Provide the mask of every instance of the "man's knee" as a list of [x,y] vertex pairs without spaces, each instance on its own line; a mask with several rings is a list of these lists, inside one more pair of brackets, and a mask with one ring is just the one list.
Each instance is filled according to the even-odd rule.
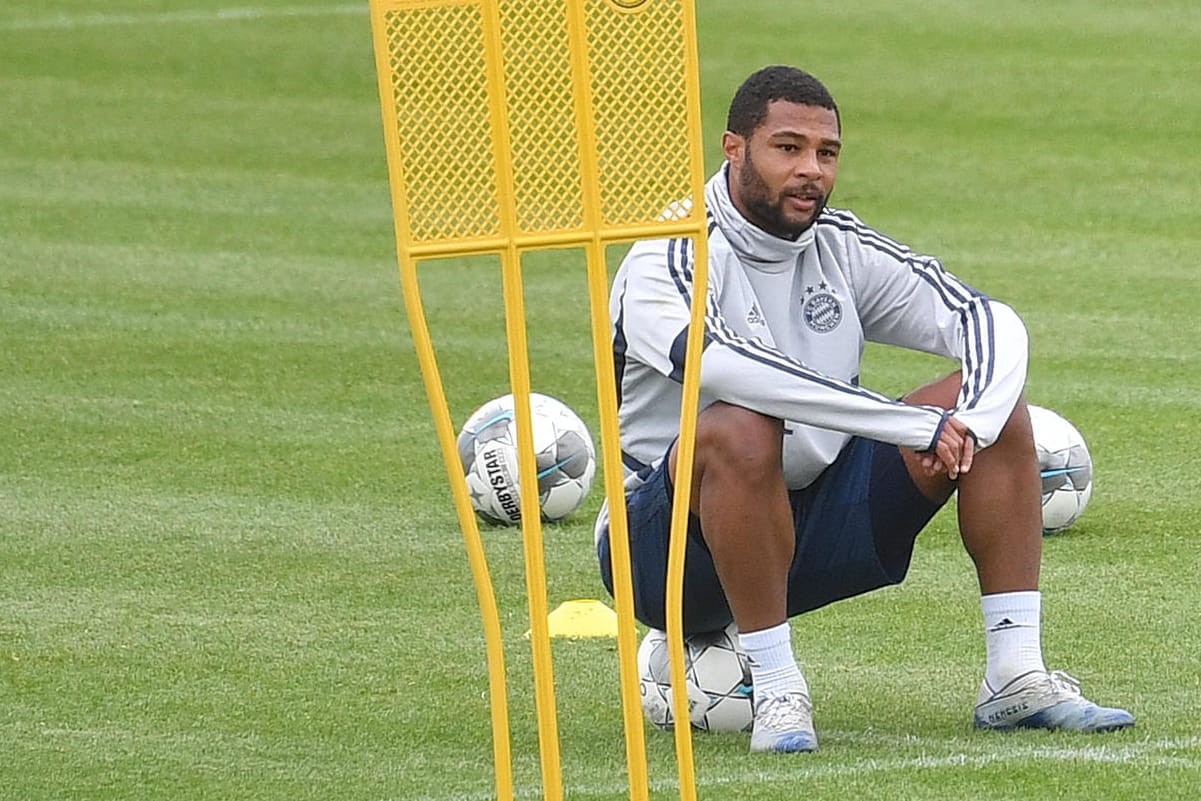
[[962,385],[962,373],[955,372],[916,389],[905,396],[904,400],[907,404],[932,406],[948,409],[954,408],[958,401]]
[[783,430],[782,421],[739,406],[719,402],[707,407],[697,418],[697,463],[737,466],[739,470],[781,469]]
[[[962,385],[962,373],[954,372],[940,379],[918,388],[904,397],[905,402],[910,404],[932,406],[953,410],[958,403]],[[1001,439],[1017,440],[1023,442],[1032,442],[1032,429],[1024,392],[1019,397],[1001,432]]]
[[1025,449],[1033,450],[1033,429],[1026,399],[1024,393],[1019,397],[1004,426],[998,439],[998,443],[1004,442]]
[[[783,421],[734,405],[718,402],[702,410],[697,419],[696,440],[692,478],[691,507],[695,513],[700,507],[701,486],[720,486],[734,491],[735,486],[769,486],[777,475],[782,480]],[[668,466],[671,481],[676,482],[678,443],[670,451]]]

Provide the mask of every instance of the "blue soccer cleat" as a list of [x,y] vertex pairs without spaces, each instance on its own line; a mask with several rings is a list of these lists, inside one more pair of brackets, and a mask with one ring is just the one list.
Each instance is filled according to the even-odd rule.
[[813,723],[813,708],[809,696],[801,692],[789,692],[781,695],[769,696],[756,703],[750,747],[750,752],[793,753],[818,751],[818,743]]
[[1088,732],[1101,732],[1121,729],[1133,726],[1136,720],[1131,713],[1122,709],[1101,707],[1082,696],[1078,680],[1063,671],[1032,671],[1019,676],[998,690],[993,690],[986,680],[982,685],[975,710],[974,721],[977,728],[992,729],[1034,728]]

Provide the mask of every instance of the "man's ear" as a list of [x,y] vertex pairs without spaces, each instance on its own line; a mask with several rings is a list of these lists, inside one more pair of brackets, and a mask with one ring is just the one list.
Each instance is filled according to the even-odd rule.
[[746,141],[744,137],[731,131],[723,132],[722,143],[723,152],[727,161],[737,166],[741,166],[746,146]]

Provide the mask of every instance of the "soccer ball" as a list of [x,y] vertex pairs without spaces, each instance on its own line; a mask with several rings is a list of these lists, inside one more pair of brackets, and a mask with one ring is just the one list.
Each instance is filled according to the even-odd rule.
[[[458,436],[457,445],[474,509],[482,519],[496,524],[519,525],[521,518],[521,497],[519,481],[517,429],[513,395],[509,394],[485,403],[469,417]],[[587,427],[574,411],[556,398],[531,392],[530,400],[541,512],[544,520],[557,521],[569,516],[581,506],[591,488],[596,468],[595,447]]]
[[1029,405],[1029,409],[1042,482],[1042,513],[1044,534],[1053,534],[1069,528],[1083,513],[1091,496],[1093,485],[1093,465],[1088,448],[1080,432],[1067,420],[1055,412],[1039,406]]
[[[705,731],[750,731],[753,720],[753,689],[749,663],[737,644],[737,629],[732,625],[721,631],[691,635],[685,638],[686,689],[689,703],[689,716],[693,729]],[[647,718],[657,728],[668,730],[673,728],[671,676],[668,642],[665,631],[651,629],[643,639],[638,652],[642,707]]]

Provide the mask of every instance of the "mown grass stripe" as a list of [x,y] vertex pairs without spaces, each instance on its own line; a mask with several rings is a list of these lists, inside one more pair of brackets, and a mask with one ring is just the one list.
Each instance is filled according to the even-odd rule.
[[22,19],[0,20],[0,30],[19,31],[54,30],[68,30],[80,28],[237,22],[281,18],[296,18],[341,15],[367,15],[367,3],[308,7],[302,6],[278,7],[267,6],[185,10],[139,13],[102,13],[60,14]]

